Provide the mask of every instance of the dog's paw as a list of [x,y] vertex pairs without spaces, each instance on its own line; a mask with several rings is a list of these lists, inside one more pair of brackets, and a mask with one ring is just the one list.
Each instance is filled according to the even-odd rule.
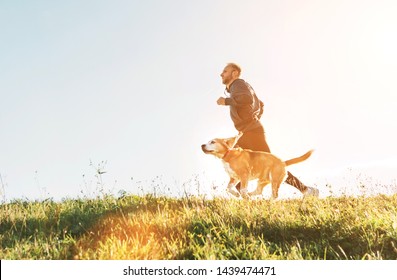
[[238,191],[228,188],[227,191],[229,193],[236,197],[239,197],[240,195],[240,193]]
[[249,192],[248,195],[251,196],[257,196],[262,194],[262,191],[260,191],[257,189],[252,192]]
[[250,199],[250,196],[247,189],[245,188],[246,189],[242,189],[241,188],[240,193],[243,199]]

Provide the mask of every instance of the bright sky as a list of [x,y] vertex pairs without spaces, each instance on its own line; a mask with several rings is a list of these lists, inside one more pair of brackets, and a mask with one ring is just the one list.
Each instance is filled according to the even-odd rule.
[[229,117],[228,108],[216,105],[217,98],[223,95],[223,86],[219,75],[226,63],[234,61],[243,67],[242,77],[251,84],[265,104],[265,112],[262,119],[271,151],[285,160],[315,148],[312,158],[289,169],[306,184],[316,185],[323,193],[327,191],[326,183],[338,177],[343,181],[345,170],[364,170],[371,180],[387,180],[396,182],[397,174],[397,50],[397,3],[393,0],[343,0],[325,1],[313,0],[253,1],[211,0],[189,1],[177,0],[159,1],[15,1],[7,0],[0,3],[0,173],[0,191],[3,199],[24,198],[34,199],[72,197],[97,191],[97,180],[94,167],[103,166],[102,182],[108,191],[115,192],[122,189],[129,192],[166,185],[176,192],[195,189],[199,179],[203,191],[216,181],[227,181],[221,162],[201,152],[200,145],[215,137],[230,137],[236,133]]

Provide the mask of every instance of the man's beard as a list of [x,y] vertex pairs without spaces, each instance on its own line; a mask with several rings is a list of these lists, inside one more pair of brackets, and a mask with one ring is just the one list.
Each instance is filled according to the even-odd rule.
[[225,85],[227,85],[229,82],[230,84],[231,78],[232,77],[226,77],[222,79],[222,83]]

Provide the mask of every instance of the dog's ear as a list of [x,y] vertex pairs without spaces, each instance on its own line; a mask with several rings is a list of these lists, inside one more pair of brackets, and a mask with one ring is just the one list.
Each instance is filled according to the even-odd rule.
[[243,134],[242,132],[238,132],[240,133],[236,136],[231,138],[225,139],[225,142],[229,149],[235,148],[234,147],[237,143],[239,139]]

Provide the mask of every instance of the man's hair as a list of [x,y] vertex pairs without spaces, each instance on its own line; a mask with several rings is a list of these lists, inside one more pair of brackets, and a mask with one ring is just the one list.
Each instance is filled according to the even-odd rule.
[[238,76],[240,76],[241,72],[241,67],[235,63],[228,63],[227,66],[232,68],[232,69],[237,71],[238,72]]

